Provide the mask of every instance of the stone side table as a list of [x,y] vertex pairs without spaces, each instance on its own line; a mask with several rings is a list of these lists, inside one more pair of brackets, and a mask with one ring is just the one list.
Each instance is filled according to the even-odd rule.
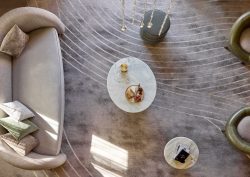
[[[194,141],[188,138],[184,137],[177,137],[172,139],[166,144],[166,145],[164,149],[164,157],[168,164],[174,168],[179,169],[186,169],[190,168],[197,162],[199,154],[199,150],[198,147]],[[184,144],[188,146],[190,149],[190,153],[189,157],[185,160],[185,163],[181,163],[175,160],[174,159],[176,155],[178,145],[181,145],[179,144]]]

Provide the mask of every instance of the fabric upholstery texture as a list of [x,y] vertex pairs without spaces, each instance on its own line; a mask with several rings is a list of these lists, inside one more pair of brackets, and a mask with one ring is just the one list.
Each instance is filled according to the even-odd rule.
[[249,53],[250,53],[250,28],[248,28],[244,30],[241,35],[240,40],[240,45],[242,48],[244,50]]
[[[6,54],[0,52],[0,89],[0,103],[8,102],[12,101],[12,81],[11,83],[12,77],[12,60],[10,56]],[[7,116],[5,112],[0,109],[0,118],[5,117]],[[3,133],[3,130],[1,126],[0,129],[0,133]]]
[[247,141],[250,142],[250,116],[246,116],[248,117],[243,118],[239,123],[237,127],[237,130],[240,136]]
[[34,123],[33,124],[30,120],[18,121],[17,121],[11,117],[6,117],[8,118],[1,118],[0,121],[0,125],[1,125],[9,131],[16,140],[20,140],[27,135],[39,129],[38,128]]
[[25,46],[29,39],[29,36],[22,31],[17,25],[14,25],[6,35],[3,40],[0,49],[0,51],[9,55],[14,56],[19,56],[25,47]]
[[35,114],[34,123],[39,127],[39,131],[35,132],[34,135],[39,141],[43,141],[33,150],[38,153],[49,155],[56,155],[60,152],[64,115],[64,83],[61,50],[56,30],[53,28],[45,28],[33,31],[29,34],[30,38],[29,42],[26,47],[21,56],[13,60],[13,98],[20,101],[29,107]]
[[14,102],[3,103],[1,104],[0,102],[0,109],[1,109],[5,112],[10,116],[18,121],[21,121],[28,118],[34,117],[34,114],[24,105],[18,101],[14,101]]
[[3,141],[7,144],[16,152],[20,155],[24,156],[28,154],[32,149],[37,146],[39,142],[38,141],[36,138],[31,135],[29,135],[25,136],[22,140],[18,141],[10,134],[12,133],[6,133],[8,134],[1,135],[2,141]]
[[40,28],[47,27],[52,27],[56,28],[58,33],[60,34],[64,32],[65,31],[65,27],[64,25],[56,15],[50,12],[43,9],[32,7],[20,7],[22,8],[17,8],[8,12],[1,16],[0,21],[0,44],[7,33],[15,24],[19,26],[25,33],[27,33]]
[[[250,142],[246,141],[245,139],[241,137],[238,131],[238,126],[239,124],[245,117],[250,116],[250,107],[244,107],[239,110],[232,115],[227,122],[225,129],[225,134],[230,143],[234,146],[239,150],[249,155],[250,155]],[[246,133],[245,131],[244,133]]]
[[250,57],[248,52],[244,50],[243,49],[240,45],[240,40],[242,33],[245,29],[249,28],[250,20],[250,12],[247,12],[245,13],[239,17],[233,25],[231,29],[229,41],[229,48],[232,53],[245,63],[249,63],[250,61]]
[[[29,33],[30,38],[25,48],[19,57],[14,57],[12,64],[10,59],[10,77],[1,78],[6,74],[0,70],[1,77],[0,78],[0,88],[9,88],[5,90],[6,94],[0,90],[0,103],[9,102],[13,100],[19,100],[25,105],[33,111],[35,115],[34,122],[39,126],[40,130],[33,135],[41,142],[34,151],[38,153],[31,152],[26,156],[21,156],[13,151],[5,142],[0,141],[0,157],[7,162],[19,168],[34,170],[47,169],[55,168],[63,164],[66,160],[66,155],[60,152],[63,128],[64,114],[64,78],[61,51],[58,34],[62,34],[65,30],[65,26],[57,16],[45,10],[32,7],[22,7],[10,11],[0,17],[0,44],[9,30],[16,24],[26,33]],[[1,83],[8,79],[7,86],[1,86]],[[4,116],[3,112],[0,112],[1,116]],[[5,59],[3,64],[6,64]],[[13,84],[8,86],[8,83]],[[8,95],[7,91],[11,92]],[[0,68],[2,63],[0,62]],[[5,132],[0,132],[2,134]],[[2,55],[1,53],[0,60]]]
[[30,152],[27,156],[21,156],[15,152],[12,148],[8,146],[5,142],[1,141],[0,142],[0,157],[4,160],[13,165],[17,167],[32,170],[37,170],[52,169],[57,167],[61,165],[66,161],[66,157],[65,154],[60,153],[59,155],[55,156],[42,155],[34,152]]

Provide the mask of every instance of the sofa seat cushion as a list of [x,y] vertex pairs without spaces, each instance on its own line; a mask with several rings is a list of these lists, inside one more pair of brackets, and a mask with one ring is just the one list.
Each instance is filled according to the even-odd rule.
[[28,107],[35,115],[33,122],[39,127],[38,131],[33,134],[41,143],[33,150],[38,153],[48,155],[57,155],[60,150],[63,126],[64,110],[64,80],[60,45],[58,35],[54,28],[41,28],[41,29],[33,31],[29,34],[30,39],[20,57],[13,59],[13,99],[18,100]]
[[250,142],[250,116],[246,116],[248,117],[243,118],[239,123],[237,127],[237,130],[239,134],[242,138],[248,142]]
[[[10,56],[1,52],[0,53],[0,89],[0,103],[8,102],[12,101],[12,81],[11,83],[12,75],[12,60]],[[0,108],[0,118],[5,117],[7,116],[4,111],[3,112]]]
[[249,53],[250,53],[250,28],[248,28],[244,30],[241,35],[240,40],[240,45],[242,49]]

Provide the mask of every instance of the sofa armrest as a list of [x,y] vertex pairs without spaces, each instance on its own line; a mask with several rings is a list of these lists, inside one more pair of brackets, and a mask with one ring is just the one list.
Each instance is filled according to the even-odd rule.
[[17,167],[28,170],[41,170],[57,168],[58,167],[65,163],[66,159],[66,155],[62,153],[59,154],[55,156],[42,155],[37,153],[31,152],[26,156],[22,156],[18,154],[5,143],[1,141],[0,142],[0,155],[1,159],[5,160],[5,161],[14,166]]
[[243,50],[238,43],[232,42],[229,44],[229,49],[235,56],[240,58],[242,61],[243,62],[247,64],[249,64],[250,60],[250,54]]
[[243,139],[239,134],[237,130],[237,127],[240,121],[245,117],[249,115],[250,115],[250,107],[246,107],[239,110],[231,116],[226,125],[225,133],[227,138],[232,145],[236,147],[236,148],[242,152],[246,153],[246,154],[250,155],[250,143]]
[[233,25],[230,32],[229,47],[230,49],[233,53],[234,54],[242,60],[244,61],[242,62],[249,63],[250,61],[250,57],[249,53],[245,51],[241,48],[239,42],[240,44],[240,38],[242,33],[245,29],[250,27],[250,12],[248,12],[239,17]]
[[28,33],[36,29],[38,29],[44,27],[54,27],[57,31],[60,35],[61,34],[65,31],[65,27],[64,25],[58,17],[54,14],[46,10],[40,8],[30,7],[21,7],[12,10],[6,13],[0,17],[0,43],[1,43],[4,37],[11,28],[16,24],[25,32]]

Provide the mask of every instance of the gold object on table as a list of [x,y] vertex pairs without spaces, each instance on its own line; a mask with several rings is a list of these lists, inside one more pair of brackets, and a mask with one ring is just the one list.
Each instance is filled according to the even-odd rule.
[[124,63],[120,65],[122,73],[123,72],[127,72],[128,68],[128,65]]

